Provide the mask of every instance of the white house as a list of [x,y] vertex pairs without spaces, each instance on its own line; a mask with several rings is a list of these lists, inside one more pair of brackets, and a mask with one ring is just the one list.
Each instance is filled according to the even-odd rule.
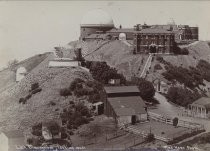
[[16,131],[0,132],[0,151],[17,151],[17,149],[18,147],[26,145],[24,136],[22,132],[18,130],[14,130]]
[[16,82],[18,82],[24,78],[27,73],[27,71],[25,67],[19,67],[16,71]]

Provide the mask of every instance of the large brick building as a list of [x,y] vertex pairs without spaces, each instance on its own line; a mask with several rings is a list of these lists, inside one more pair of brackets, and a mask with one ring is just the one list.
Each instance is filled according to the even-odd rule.
[[191,27],[188,25],[177,25],[173,22],[174,23],[169,23],[165,25],[152,25],[142,24],[144,25],[138,24],[133,27],[135,28],[122,28],[122,25],[118,28],[115,27],[112,17],[105,12],[99,9],[97,9],[87,13],[84,17],[81,23],[80,28],[80,40],[101,40],[99,39],[105,40],[122,39],[120,36],[123,35],[123,40],[128,40],[133,41],[134,47],[134,53],[172,53],[175,43],[185,44],[189,43],[193,41],[197,41],[199,37],[198,34],[198,27]]
[[161,29],[155,28],[148,28],[144,29],[140,29],[134,33],[134,54],[137,53],[172,53],[175,41],[175,37],[174,33],[170,30]]

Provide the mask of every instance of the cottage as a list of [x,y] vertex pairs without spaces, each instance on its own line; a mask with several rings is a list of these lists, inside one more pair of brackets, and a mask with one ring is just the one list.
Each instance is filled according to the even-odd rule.
[[207,118],[209,118],[210,116],[210,98],[206,97],[203,97],[199,99],[192,103],[193,104],[188,105],[188,114],[194,117]]
[[0,133],[0,151],[15,151],[18,149],[16,148],[24,145],[26,145],[24,136],[22,132],[18,130],[14,130],[16,131],[12,131],[4,132],[4,131]]
[[104,88],[106,93],[105,110],[105,114],[109,117],[113,117],[118,125],[133,124],[140,121],[146,121],[147,119],[146,105],[140,96],[140,93],[138,87],[134,86],[115,86],[111,87],[106,87]]

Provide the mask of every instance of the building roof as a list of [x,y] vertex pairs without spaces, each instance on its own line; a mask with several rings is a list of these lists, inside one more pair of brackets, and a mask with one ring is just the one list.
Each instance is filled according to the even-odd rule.
[[210,108],[210,98],[206,97],[201,97],[203,98],[200,98],[191,104],[194,105],[200,105],[204,106],[208,108]]
[[172,34],[173,32],[166,29],[158,28],[146,28],[139,31],[134,32],[137,33],[147,33],[150,34],[148,33],[157,34],[162,34],[160,33],[167,34]]
[[107,86],[103,88],[105,89],[105,91],[107,94],[112,93],[120,93],[135,92],[140,92],[137,86]]
[[109,33],[130,33],[128,32],[133,33],[135,31],[134,28],[114,28],[106,32]]
[[99,26],[104,27],[114,27],[114,23],[112,17],[106,12],[101,9],[94,9],[96,10],[92,10],[86,13],[82,19],[81,24],[81,26],[87,26],[94,27],[94,26],[101,27]]
[[145,104],[144,102],[140,96],[130,96],[128,97],[122,97],[108,98],[108,101],[112,107],[117,116],[124,116],[129,115],[142,114],[146,113],[145,109],[143,108],[147,106]]
[[23,132],[18,130],[14,130],[12,131],[5,131],[1,132],[4,133],[7,137],[12,139],[13,138],[19,138],[24,137]]

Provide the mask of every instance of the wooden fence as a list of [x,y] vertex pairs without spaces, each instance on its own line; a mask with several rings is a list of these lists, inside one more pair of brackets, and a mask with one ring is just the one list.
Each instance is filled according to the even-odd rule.
[[[173,125],[173,119],[169,117],[163,116],[162,115],[151,112],[148,112],[149,118],[150,118],[156,121],[161,122],[168,124]],[[195,130],[200,130],[204,129],[204,125],[203,125],[196,123],[191,122],[182,120],[178,120],[178,124],[177,126],[188,128]]]

